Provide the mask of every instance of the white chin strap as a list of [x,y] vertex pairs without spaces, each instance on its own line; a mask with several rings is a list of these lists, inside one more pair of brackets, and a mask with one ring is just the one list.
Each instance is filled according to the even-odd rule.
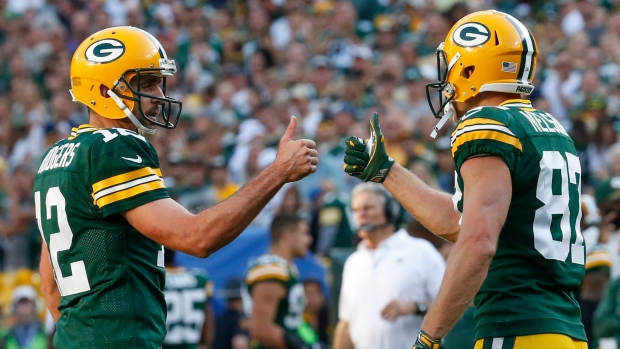
[[132,122],[137,128],[140,135],[153,135],[156,131],[156,129],[151,129],[142,125],[127,106],[118,95],[115,94],[112,90],[108,90],[107,93],[113,100],[116,104],[125,114]]
[[431,133],[431,138],[435,139],[437,135],[439,130],[444,126],[447,121],[455,115],[455,110],[451,101],[445,105],[443,115]]

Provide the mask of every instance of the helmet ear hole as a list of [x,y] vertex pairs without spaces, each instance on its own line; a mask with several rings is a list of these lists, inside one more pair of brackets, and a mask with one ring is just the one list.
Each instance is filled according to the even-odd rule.
[[469,66],[461,70],[461,76],[465,78],[465,79],[469,79],[473,74],[475,70],[475,66]]
[[108,96],[107,92],[109,89],[108,87],[103,84],[100,84],[99,86],[99,90],[102,97],[107,98],[109,98],[109,94]]
[[498,35],[497,31],[494,31],[495,45],[495,46],[499,46],[500,44]]

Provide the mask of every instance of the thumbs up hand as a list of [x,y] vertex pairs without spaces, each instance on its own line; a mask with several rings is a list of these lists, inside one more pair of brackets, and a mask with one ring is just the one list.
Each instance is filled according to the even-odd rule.
[[281,172],[287,182],[293,182],[301,179],[316,171],[318,162],[318,152],[314,141],[307,139],[303,139],[295,140],[297,124],[297,118],[293,115],[289,124],[279,143],[278,153],[274,162],[281,170]]
[[384,181],[395,161],[386,152],[384,141],[384,137],[380,128],[378,118],[378,113],[374,112],[370,121],[370,139],[365,140],[355,137],[349,137],[345,142],[346,146],[345,150],[344,167],[345,172],[352,176],[358,177],[364,181],[371,181],[380,183]]

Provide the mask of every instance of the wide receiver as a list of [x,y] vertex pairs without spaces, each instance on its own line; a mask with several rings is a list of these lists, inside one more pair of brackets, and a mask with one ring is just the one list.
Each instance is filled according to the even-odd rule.
[[[453,196],[433,190],[413,174],[394,162],[387,154],[376,114],[371,118],[371,140],[348,137],[345,159],[345,171],[366,181],[381,182],[413,216],[433,232],[455,243],[450,256],[440,292],[425,319],[413,348],[437,348],[473,298],[476,305],[476,348],[583,349],[587,347],[579,306],[574,297],[584,273],[584,243],[579,224],[581,215],[580,200],[581,168],[573,142],[559,122],[547,112],[534,109],[529,101],[520,97],[531,94],[537,54],[536,42],[526,27],[510,15],[496,11],[480,11],[466,16],[455,24],[437,50],[438,81],[427,85],[427,92],[433,113],[441,119],[438,128],[451,116],[457,123],[451,137],[452,152],[456,167],[456,191]],[[433,106],[431,92],[434,88],[439,91],[439,106]]]
[[257,176],[227,200],[196,215],[192,214],[170,198],[163,182],[158,155],[145,135],[155,133],[156,126],[174,129],[181,111],[181,102],[167,95],[165,81],[176,73],[175,61],[169,58],[156,38],[141,29],[130,27],[115,27],[100,31],[86,38],[75,51],[71,65],[71,81],[74,100],[89,107],[90,123],[74,128],[68,138],[59,141],[47,151],[35,177],[34,195],[38,225],[44,241],[40,266],[43,293],[48,307],[57,322],[54,348],[161,348],[166,332],[166,305],[162,291],[164,284],[164,246],[199,257],[206,257],[236,238],[285,183],[298,180],[314,172],[318,161],[314,141],[293,139],[297,122],[294,116],[280,142],[276,159]]

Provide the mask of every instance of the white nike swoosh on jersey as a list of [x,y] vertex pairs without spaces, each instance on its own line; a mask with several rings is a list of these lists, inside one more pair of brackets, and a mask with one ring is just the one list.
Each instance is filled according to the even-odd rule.
[[122,159],[126,159],[125,160],[137,163],[141,163],[142,161],[142,159],[138,154],[136,158],[132,158],[122,157]]

